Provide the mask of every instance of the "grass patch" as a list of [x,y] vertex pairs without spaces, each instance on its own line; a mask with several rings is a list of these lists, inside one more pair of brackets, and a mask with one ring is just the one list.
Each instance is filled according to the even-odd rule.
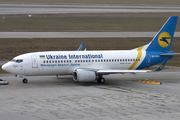
[[18,55],[31,52],[44,51],[68,51],[77,50],[81,43],[84,42],[85,44],[85,48],[87,48],[87,50],[121,50],[126,49],[126,50],[135,48],[146,44],[150,42],[152,40],[149,38],[60,38],[62,39],[56,38],[51,38],[45,39],[41,38],[43,39],[0,39],[0,51],[1,57],[0,55],[0,60],[10,60],[14,57]]
[[[177,58],[175,58],[176,56],[174,58],[176,59],[174,60],[173,59],[168,61],[166,65],[169,66],[173,66],[180,67],[180,61],[175,61]],[[179,56],[178,59],[180,58]]]
[[[45,39],[43,38],[41,39],[0,39],[0,51],[1,57],[0,55],[0,60],[10,60],[14,57],[18,55],[31,52],[46,51],[70,51],[77,50],[81,43],[84,42],[85,44],[85,48],[87,48],[87,50],[130,50],[149,43],[150,42],[152,38],[49,38]],[[174,38],[172,45],[171,50],[177,53],[180,53],[179,44],[180,46],[180,38]],[[174,56],[174,58],[168,62],[168,65],[178,66],[180,59],[180,56]]]
[[[93,31],[95,32],[100,31],[105,32],[112,32],[131,31],[129,32],[138,31],[158,31],[169,17],[170,16],[175,15],[180,16],[180,13],[92,13],[86,14],[82,13],[78,13],[76,14],[62,14],[34,15],[30,18],[26,15],[6,15],[6,19],[5,20],[1,19],[0,22],[0,32],[10,31],[19,32],[17,31],[23,32],[27,31],[28,32],[60,32],[77,32],[75,31],[84,32],[89,32]],[[180,31],[180,21],[178,21],[176,31]],[[0,15],[0,18],[3,18],[4,15]]]

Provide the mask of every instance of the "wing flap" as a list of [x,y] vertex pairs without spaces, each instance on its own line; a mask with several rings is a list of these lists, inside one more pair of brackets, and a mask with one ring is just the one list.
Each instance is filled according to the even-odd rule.
[[125,70],[111,69],[106,69],[104,70],[97,70],[97,72],[95,73],[100,74],[119,74],[130,73],[134,73],[132,74],[137,73],[143,73],[152,72],[152,70]]

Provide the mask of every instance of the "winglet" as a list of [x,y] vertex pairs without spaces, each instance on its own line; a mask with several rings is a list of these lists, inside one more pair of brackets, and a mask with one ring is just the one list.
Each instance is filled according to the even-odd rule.
[[161,71],[164,67],[166,63],[169,59],[170,58],[166,58],[160,65],[156,70],[152,70],[155,71]]
[[80,46],[77,51],[83,51],[84,45],[84,41]]

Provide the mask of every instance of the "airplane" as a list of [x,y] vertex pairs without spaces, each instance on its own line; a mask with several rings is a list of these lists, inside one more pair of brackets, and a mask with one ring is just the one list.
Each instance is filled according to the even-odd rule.
[[[171,16],[155,36],[149,44],[130,50],[115,50],[93,51],[55,51],[35,52],[23,54],[16,57],[2,66],[2,69],[10,73],[23,76],[22,83],[28,83],[27,76],[35,76],[54,75],[58,76],[59,75],[72,75],[73,80],[77,82],[91,82],[95,81],[99,83],[104,83],[105,81],[103,75],[115,74],[134,73],[132,74],[139,73],[145,73],[158,71],[162,70],[168,60],[172,59],[174,55],[180,55],[180,53],[175,53],[172,51],[170,51],[171,46],[178,18],[178,16]],[[157,64],[161,65],[155,70],[141,70]]]

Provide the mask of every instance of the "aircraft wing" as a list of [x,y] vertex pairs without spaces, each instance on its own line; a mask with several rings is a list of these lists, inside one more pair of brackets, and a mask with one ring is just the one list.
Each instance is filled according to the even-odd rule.
[[77,51],[83,51],[84,45],[84,41],[80,46]]
[[153,70],[126,70],[112,69],[98,70],[95,72],[98,74],[117,74],[120,73],[118,74],[131,73],[133,74],[138,73],[146,73],[150,72],[161,71],[164,67],[166,63],[168,60],[168,58],[166,59],[161,63],[157,69]]
[[118,74],[131,73],[133,74],[138,73],[143,73],[152,72],[152,70],[126,70],[112,69],[106,69],[104,70],[97,70],[96,73],[99,74]]

